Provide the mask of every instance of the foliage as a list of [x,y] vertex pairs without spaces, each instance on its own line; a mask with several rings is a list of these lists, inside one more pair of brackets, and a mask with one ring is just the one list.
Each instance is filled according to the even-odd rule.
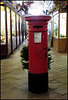
[[52,62],[51,59],[52,61],[51,53],[50,55],[49,51],[52,49],[48,48],[48,65],[48,69],[51,69],[50,66]]
[[65,37],[65,35],[61,34],[60,33],[60,37]]
[[28,46],[24,46],[21,51],[20,54],[21,60],[22,66],[23,64],[23,69],[28,69],[28,62],[29,64],[28,59]]
[[[20,54],[22,66],[22,69],[30,69],[28,67],[29,63],[28,58],[28,46],[24,46],[21,51]],[[50,53],[49,52],[51,49],[49,47],[48,50],[48,70],[52,68],[50,68],[52,62],[52,58]]]
[[28,46],[24,46],[21,51],[20,53],[20,57],[22,57],[22,60],[28,61]]

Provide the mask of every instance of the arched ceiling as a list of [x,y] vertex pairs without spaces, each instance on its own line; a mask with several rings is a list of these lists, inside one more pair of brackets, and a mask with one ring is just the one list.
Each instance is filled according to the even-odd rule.
[[[51,1],[43,0],[39,1],[31,0],[27,1],[23,0],[24,1],[17,1],[19,6],[20,6],[20,10],[18,11],[22,10],[26,13],[24,14],[31,13],[29,12],[31,8],[33,10],[34,8],[34,11],[37,7],[39,9],[38,12],[40,9],[40,13],[41,12],[40,8],[43,10],[41,11],[45,11],[41,13],[46,13],[45,12],[47,9],[49,14],[50,13],[55,10],[58,9],[67,7],[66,6],[66,1],[60,1],[54,0],[56,1],[50,0]],[[39,6],[40,6],[41,7],[39,7]]]

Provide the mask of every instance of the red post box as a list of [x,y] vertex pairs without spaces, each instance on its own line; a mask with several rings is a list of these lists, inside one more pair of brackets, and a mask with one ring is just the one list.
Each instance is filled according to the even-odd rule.
[[47,57],[48,53],[47,55],[48,50],[47,39],[47,20],[48,22],[51,18],[50,16],[46,16],[42,15],[44,16],[29,16],[25,17],[25,20],[28,21],[28,25],[29,25],[28,29],[29,33],[29,44],[28,42],[29,46],[29,65],[28,80],[28,88],[30,92],[37,93],[42,93],[48,91],[48,59]]

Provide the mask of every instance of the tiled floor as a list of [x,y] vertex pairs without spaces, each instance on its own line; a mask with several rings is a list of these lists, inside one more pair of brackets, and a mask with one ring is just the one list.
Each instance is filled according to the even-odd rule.
[[22,70],[22,66],[20,60],[21,59],[20,56],[20,52],[23,46],[23,44],[22,44],[18,47],[19,48],[15,50],[13,54],[9,56],[9,58],[1,60],[1,99],[8,99],[6,100],[11,99],[49,99],[47,100],[52,99],[68,100],[67,99],[67,54],[64,54],[58,53],[52,48],[51,52],[50,50],[53,60],[55,61],[51,64],[51,68],[48,72],[49,85],[49,89],[47,93],[39,94],[34,94],[29,92],[28,89],[28,71],[26,70]]

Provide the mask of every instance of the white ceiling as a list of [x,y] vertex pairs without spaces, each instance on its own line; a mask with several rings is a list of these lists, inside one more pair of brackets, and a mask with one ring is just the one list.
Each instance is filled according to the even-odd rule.
[[[52,7],[50,7],[50,6],[52,6],[52,5],[50,5],[50,2],[53,2],[53,1],[33,1],[34,3],[31,4],[28,8],[28,13],[33,15],[43,15],[44,13],[43,13],[44,10],[46,12],[47,9],[51,9]],[[21,4],[21,6],[23,1],[16,1],[17,3]],[[49,6],[49,7],[48,7]]]

